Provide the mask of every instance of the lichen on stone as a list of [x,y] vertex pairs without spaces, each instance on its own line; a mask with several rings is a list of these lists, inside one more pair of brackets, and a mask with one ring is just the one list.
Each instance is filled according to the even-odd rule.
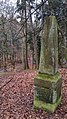
[[49,16],[51,17],[46,17],[44,23],[44,27],[42,35],[41,46],[40,62],[39,67],[39,72],[43,73],[54,74],[57,72],[58,68],[58,35],[57,26],[57,22],[55,16]]

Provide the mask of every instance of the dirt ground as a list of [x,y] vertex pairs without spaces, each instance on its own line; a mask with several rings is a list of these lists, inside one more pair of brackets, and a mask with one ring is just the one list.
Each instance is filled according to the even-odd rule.
[[53,113],[48,113],[42,110],[39,110],[41,109],[35,111],[33,108],[33,102],[34,88],[33,90],[34,82],[34,77],[36,76],[37,72],[38,71],[32,70],[22,71],[18,71],[3,73],[1,71],[0,76],[0,119],[67,119],[67,69],[59,69],[60,74],[61,73],[63,81],[62,79],[62,100],[61,104],[60,104],[55,112],[55,113],[51,114]]

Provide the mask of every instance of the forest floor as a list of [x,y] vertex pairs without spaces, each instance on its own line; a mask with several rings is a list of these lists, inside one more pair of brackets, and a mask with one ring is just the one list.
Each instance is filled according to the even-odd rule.
[[33,108],[34,88],[33,89],[34,85],[34,77],[36,76],[37,72],[38,71],[32,70],[28,70],[24,71],[17,69],[19,70],[15,71],[10,72],[10,71],[6,73],[7,72],[3,73],[1,71],[0,76],[0,119],[67,119],[67,69],[63,68],[64,69],[59,69],[60,74],[61,73],[63,81],[62,79],[62,100],[61,104],[60,104],[55,112],[55,113],[51,114],[53,113],[48,113],[42,110],[39,110],[41,109],[35,111]]

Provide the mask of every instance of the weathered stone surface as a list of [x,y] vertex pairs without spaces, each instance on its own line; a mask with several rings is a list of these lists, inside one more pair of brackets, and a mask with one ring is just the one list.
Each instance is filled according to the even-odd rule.
[[55,16],[49,16],[51,17],[46,17],[45,20],[44,24],[44,28],[42,36],[41,45],[41,51],[40,58],[39,71],[38,75],[35,77],[34,82],[34,108],[38,108],[45,109],[49,111],[54,112],[61,100],[61,93],[62,81],[61,76],[58,72],[58,39],[57,26],[57,22]]
[[45,20],[44,24],[44,28],[41,41],[41,52],[40,59],[39,72],[43,73],[52,74],[56,73],[58,69],[58,37],[57,26],[57,22],[55,16],[49,16],[51,17],[46,17]]
[[34,97],[34,108],[37,109],[39,108],[44,110],[50,112],[54,113],[57,107],[60,103],[61,101],[61,96],[59,99],[56,103],[52,104],[51,103],[47,103],[38,99],[39,98]]
[[[49,78],[46,79],[45,77],[49,77],[47,76],[49,75],[45,76],[45,74],[42,74],[41,74],[40,78],[38,75],[34,80],[34,97],[38,98],[38,99],[47,103],[52,103],[52,104],[57,102],[61,95],[61,92],[62,82],[60,74],[59,73],[54,76],[51,76],[49,80]],[[41,78],[42,75],[44,76]]]
[[34,89],[34,93],[35,97],[39,98],[38,99],[47,103],[52,103],[52,90],[51,89],[43,88],[42,88],[35,86]]
[[56,87],[56,83],[58,83],[58,79],[62,80],[61,79],[61,75],[58,73],[55,74],[55,75],[41,74],[40,73],[35,77],[34,81],[34,85],[37,86],[45,88],[43,87],[48,88],[54,87],[55,88]]

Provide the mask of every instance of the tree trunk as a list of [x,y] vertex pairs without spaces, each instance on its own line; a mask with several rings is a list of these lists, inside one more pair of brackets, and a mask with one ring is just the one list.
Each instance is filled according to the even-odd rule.
[[5,54],[3,52],[3,62],[4,72],[8,71],[7,70],[7,59]]
[[30,0],[28,0],[29,6],[29,13],[30,17],[29,15],[30,21],[30,29],[32,33],[32,37],[33,45],[33,53],[32,51],[33,55],[32,53],[33,59],[32,57],[33,61],[33,66],[35,63],[37,69],[38,67],[38,58],[37,47],[37,43],[36,34],[34,30],[32,19],[31,13],[31,9]]
[[[28,66],[28,60],[27,47],[27,26],[26,13],[26,1],[24,1],[25,9],[23,10],[22,8],[21,17],[21,24],[22,26],[24,21],[23,20],[23,15],[25,18],[25,22],[24,26],[22,30],[22,36],[24,32],[24,36],[22,40],[22,66],[23,70],[30,68]],[[23,5],[23,0],[21,1],[22,3]]]
[[25,22],[26,20],[25,25],[25,59],[26,69],[28,69],[29,68],[28,63],[28,59],[27,46],[27,22],[26,18],[27,20],[26,15],[26,0],[25,2]]

